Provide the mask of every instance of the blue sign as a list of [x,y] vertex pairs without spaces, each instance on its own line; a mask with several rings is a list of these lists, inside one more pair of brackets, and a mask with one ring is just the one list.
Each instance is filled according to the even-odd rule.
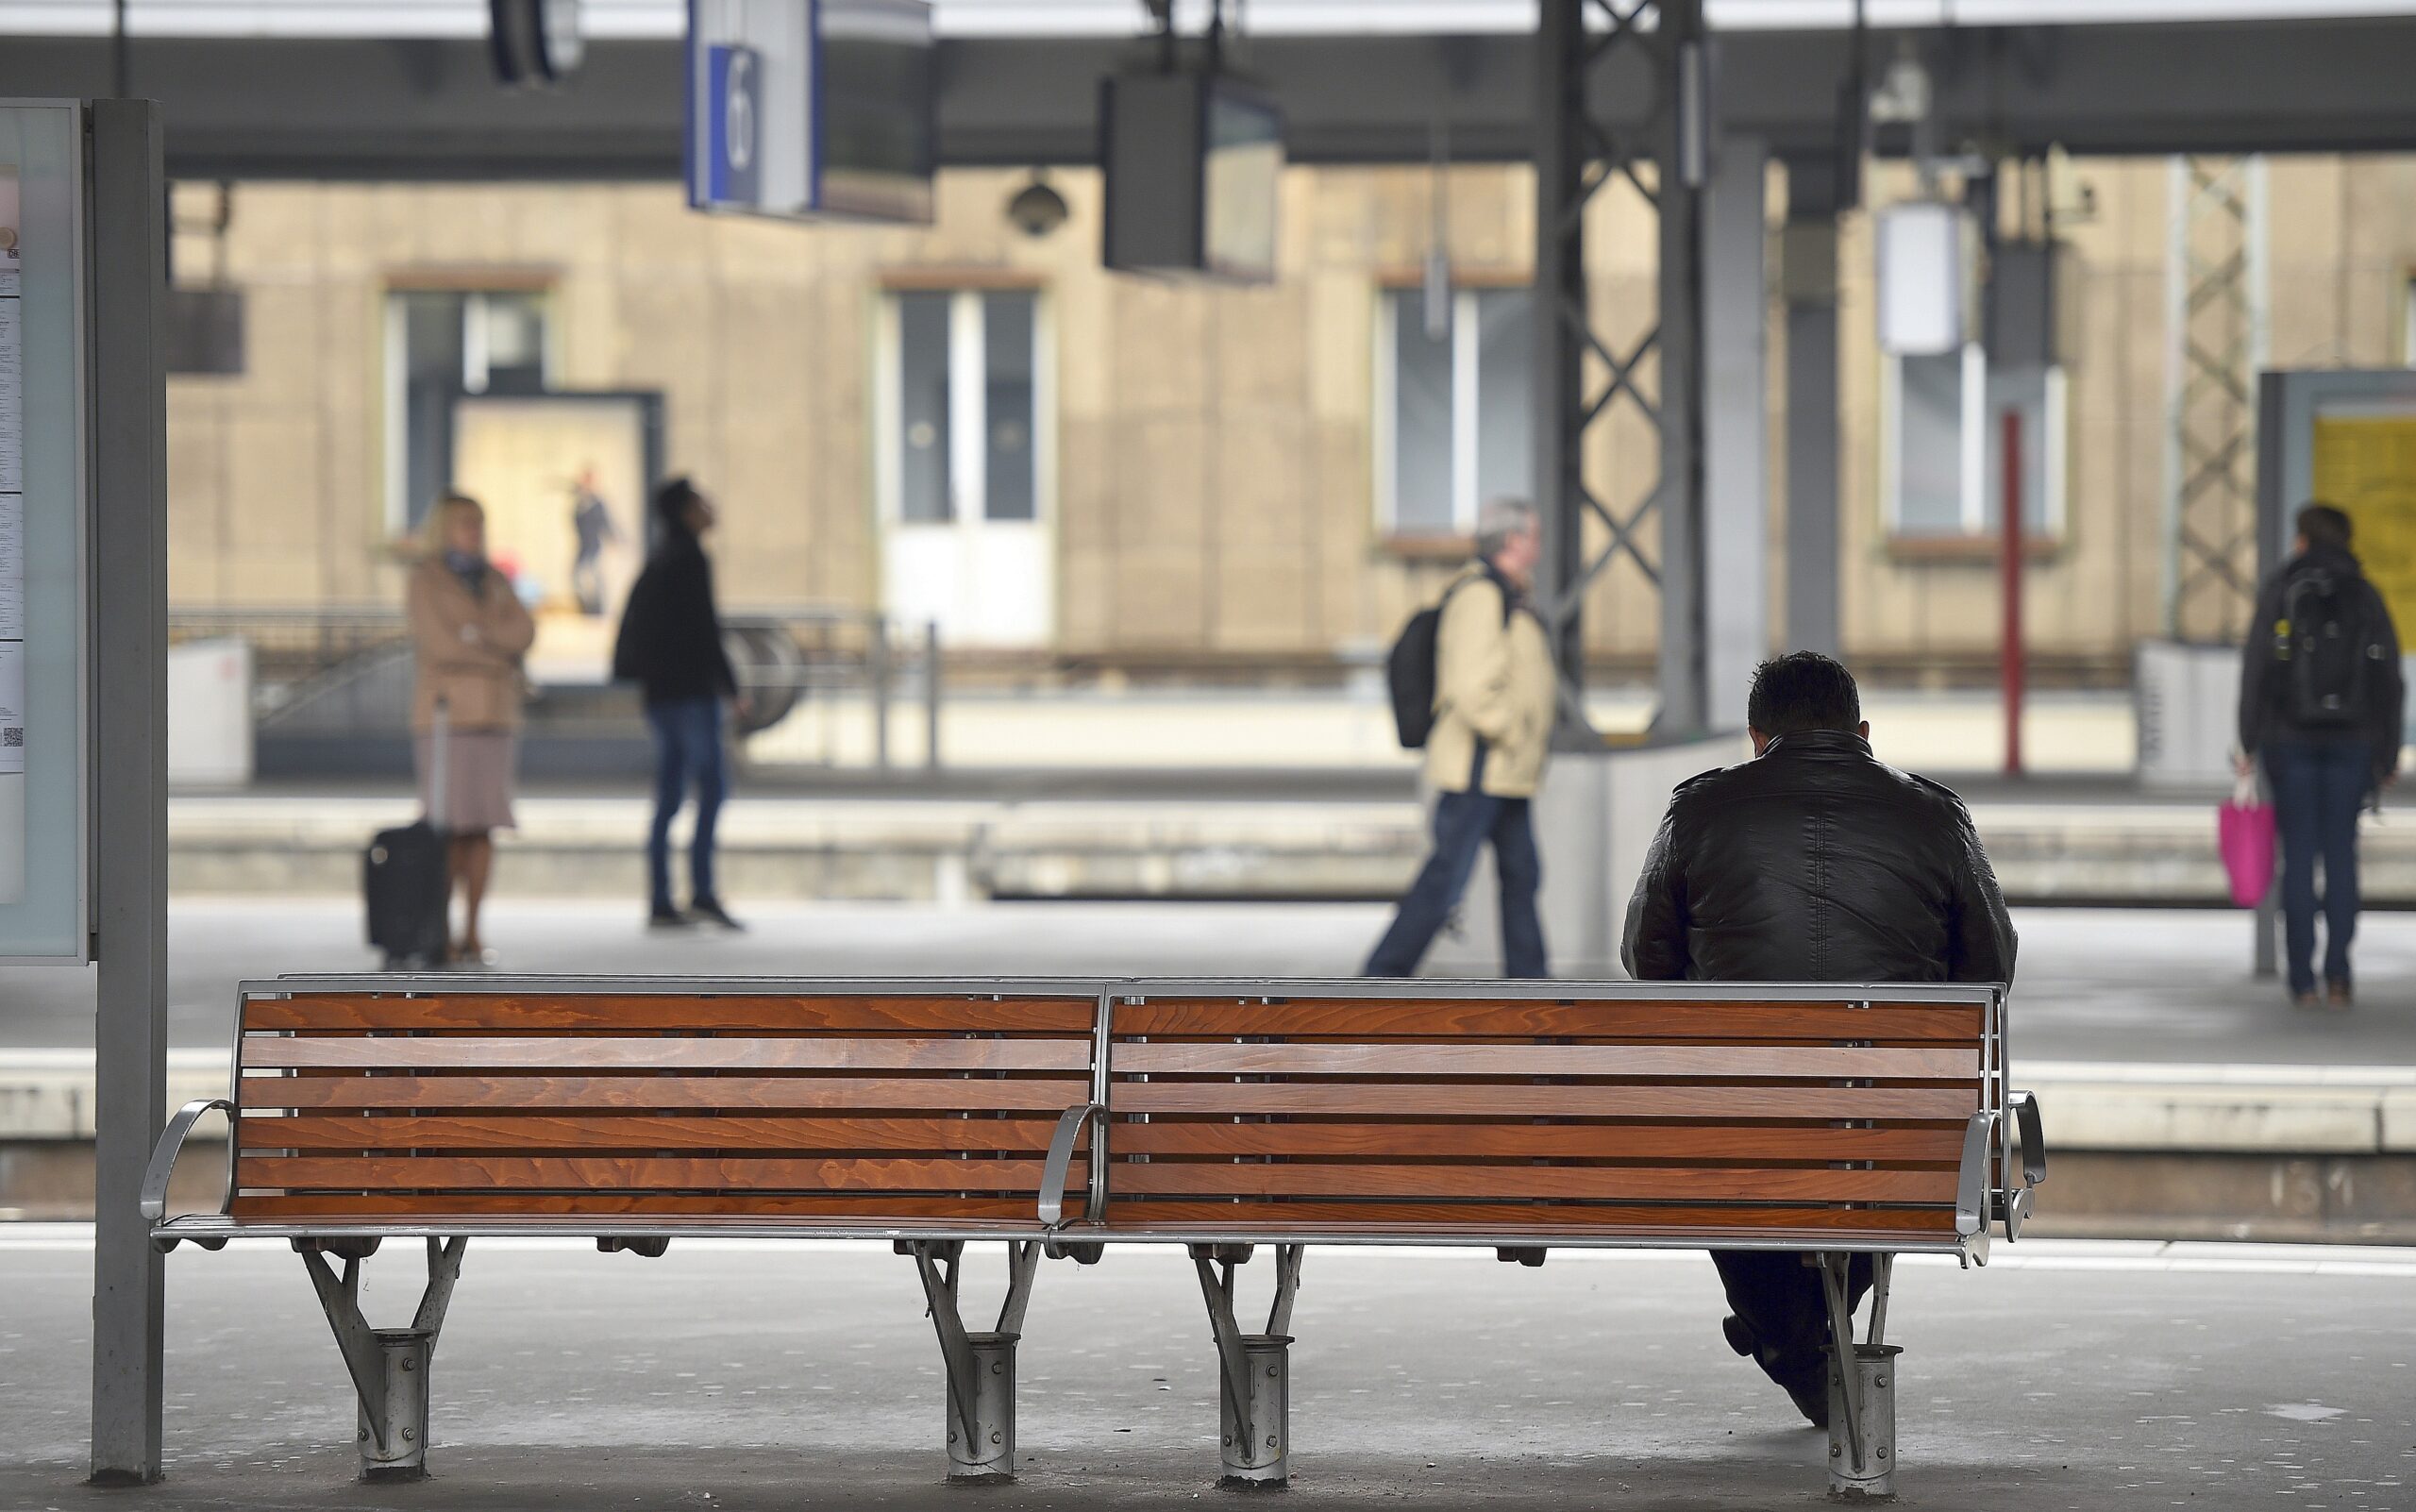
[[761,116],[762,56],[755,48],[740,45],[715,45],[709,49],[707,117],[709,139],[703,199],[708,204],[753,207],[761,205]]

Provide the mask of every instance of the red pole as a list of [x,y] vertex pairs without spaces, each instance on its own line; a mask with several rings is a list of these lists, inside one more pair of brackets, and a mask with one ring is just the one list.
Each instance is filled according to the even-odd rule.
[[2022,416],[2019,409],[2008,409],[2003,415],[2003,474],[2001,568],[2001,588],[2003,600],[2002,675],[2005,738],[2005,770],[2007,777],[2022,775],[2022,726],[2025,679],[2022,616],[2023,541],[2024,525],[2022,485]]

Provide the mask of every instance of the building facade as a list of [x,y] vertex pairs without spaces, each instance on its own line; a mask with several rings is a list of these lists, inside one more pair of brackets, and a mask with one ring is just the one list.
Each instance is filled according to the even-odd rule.
[[[725,597],[750,606],[837,605],[936,620],[965,660],[1032,670],[1274,680],[1320,678],[1366,660],[1458,562],[1479,500],[1529,488],[1531,182],[1524,168],[1464,165],[1438,181],[1426,167],[1292,168],[1283,187],[1280,279],[1246,289],[1108,275],[1099,268],[1098,179],[1086,170],[1048,174],[1071,215],[1048,235],[1026,235],[1003,212],[1030,173],[948,171],[931,228],[804,227],[693,214],[675,185],[247,184],[178,188],[176,280],[241,290],[245,350],[242,372],[170,382],[171,602],[178,610],[352,610],[394,604],[416,523],[436,490],[456,484],[486,495],[500,544],[553,604],[634,567],[645,477],[684,471],[725,501],[718,557]],[[2062,342],[2052,372],[1979,375],[1956,358],[1890,361],[1874,346],[1868,229],[1854,217],[1839,241],[1842,635],[1850,658],[1882,673],[1942,680],[1980,675],[1995,654],[1995,484],[1971,492],[1963,425],[2018,404],[2034,430],[2023,506],[2036,538],[2026,609],[2035,665],[2062,680],[2119,680],[2136,642],[2167,630],[2172,530],[2175,173],[2164,159],[2063,165],[2041,186],[2060,206]],[[2416,262],[2416,158],[2276,158],[2263,168],[2258,338],[2271,366],[2387,365],[2409,361],[2408,281]],[[1587,246],[1596,324],[1624,344],[1653,319],[1653,228],[1625,184],[1596,197]],[[1658,609],[1627,563],[1606,572],[1588,607],[1589,645],[1607,664],[1649,666]],[[1623,504],[1651,485],[1653,443],[1631,415],[1589,437],[1589,483]],[[1786,531],[1777,234],[1785,187],[1772,170],[1771,540]],[[570,523],[582,475],[614,512],[609,541],[590,551]],[[1440,226],[1453,277],[1451,298],[1432,307],[1418,283]]]

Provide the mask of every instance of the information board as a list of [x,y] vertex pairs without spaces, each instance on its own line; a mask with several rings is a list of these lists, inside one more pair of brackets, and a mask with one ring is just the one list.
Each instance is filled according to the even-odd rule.
[[86,724],[87,444],[84,359],[85,260],[80,110],[76,102],[0,102],[0,957],[75,962],[86,958],[90,939]]
[[2416,635],[2416,409],[2395,413],[2319,413],[2314,421],[2312,497],[2340,507],[2352,519],[2354,547],[2366,576],[2382,594],[2404,642]]

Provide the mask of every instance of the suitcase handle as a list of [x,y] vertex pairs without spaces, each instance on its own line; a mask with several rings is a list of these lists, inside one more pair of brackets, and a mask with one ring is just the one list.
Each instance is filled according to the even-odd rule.
[[430,723],[429,782],[425,816],[430,828],[440,834],[450,834],[445,818],[450,815],[446,801],[449,745],[449,700],[441,695],[434,702]]

